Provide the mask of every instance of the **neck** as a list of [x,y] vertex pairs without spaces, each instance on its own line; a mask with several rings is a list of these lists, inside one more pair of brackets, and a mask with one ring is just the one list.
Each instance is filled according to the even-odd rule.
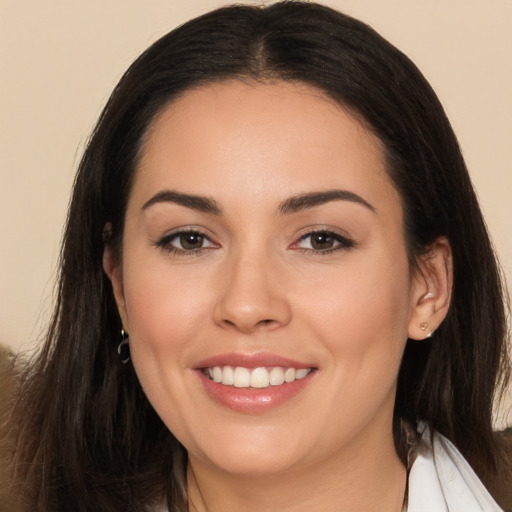
[[271,475],[232,475],[191,456],[189,460],[188,475],[189,512],[224,512],[228,510],[243,510],[247,512],[270,512],[278,509],[282,512],[310,512],[314,510],[345,512],[368,512],[378,510],[382,512],[400,512],[403,506],[407,475],[406,470],[395,451],[392,432],[384,442],[381,436],[370,441],[366,438],[339,453],[335,453],[320,464],[312,464]]

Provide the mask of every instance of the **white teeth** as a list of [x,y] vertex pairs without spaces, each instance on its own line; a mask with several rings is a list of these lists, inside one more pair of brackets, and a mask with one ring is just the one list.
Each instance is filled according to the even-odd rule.
[[310,369],[299,369],[295,371],[295,379],[298,380],[302,379],[308,375],[310,371]]
[[221,381],[223,385],[233,385],[234,383],[234,371],[232,367],[228,366],[223,369],[222,376],[222,381]]
[[218,383],[222,382],[222,378],[223,372],[222,368],[218,367],[214,367],[213,370],[213,380]]
[[295,379],[295,369],[293,368],[289,368],[285,371],[284,375],[284,379],[286,383],[289,383],[294,381]]
[[234,371],[234,381],[233,383],[235,387],[241,388],[250,387],[250,378],[251,376],[249,370],[243,367],[236,367]]
[[270,384],[273,386],[280,385],[284,383],[285,382],[283,369],[280,367],[274,367],[270,372]]
[[302,368],[297,370],[294,368],[272,367],[270,371],[264,367],[259,367],[251,370],[244,367],[222,366],[224,367],[216,366],[212,368],[207,368],[205,373],[215,382],[228,386],[233,386],[239,388],[266,388],[270,386],[278,386],[287,383],[291,383],[297,380],[305,378],[311,372],[311,368]]
[[268,387],[270,383],[269,380],[269,372],[263,367],[261,368],[256,368],[251,372],[250,387],[257,388],[264,388]]

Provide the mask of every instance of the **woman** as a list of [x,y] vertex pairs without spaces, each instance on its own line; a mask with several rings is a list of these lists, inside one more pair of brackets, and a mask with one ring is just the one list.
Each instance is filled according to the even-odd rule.
[[13,482],[31,510],[168,510],[175,511],[276,510],[374,510],[389,511],[500,510],[463,457],[487,480],[507,463],[492,431],[492,401],[508,378],[504,298],[496,261],[455,136],[433,91],[411,61],[364,24],[317,4],[287,2],[265,7],[227,7],[189,22],[156,42],[127,71],[107,104],[84,155],[75,184],[62,253],[62,270],[56,311],[44,350],[23,374],[12,422],[18,429]]

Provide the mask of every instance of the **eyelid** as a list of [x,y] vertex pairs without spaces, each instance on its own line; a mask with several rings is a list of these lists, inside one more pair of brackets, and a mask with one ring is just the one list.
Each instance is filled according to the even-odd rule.
[[[198,255],[205,250],[209,250],[212,248],[218,248],[220,245],[212,240],[212,235],[207,234],[204,229],[193,226],[180,226],[160,237],[155,241],[153,245],[158,248],[164,250],[169,253],[173,253],[179,255]],[[195,249],[186,249],[172,246],[171,243],[174,239],[187,234],[194,234],[202,237],[209,242],[209,246],[202,247]]]
[[[290,246],[292,249],[314,254],[323,255],[342,250],[348,250],[352,248],[356,245],[354,240],[345,233],[342,234],[337,228],[320,226],[313,228],[305,228],[303,231]],[[322,250],[300,247],[299,243],[318,233],[324,233],[332,237],[338,244],[333,247],[328,249]]]

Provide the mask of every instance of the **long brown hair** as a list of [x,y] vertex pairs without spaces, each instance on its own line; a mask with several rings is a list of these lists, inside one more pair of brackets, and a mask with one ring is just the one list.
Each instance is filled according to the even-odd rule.
[[[130,365],[121,365],[116,353],[121,325],[110,286],[101,266],[104,242],[120,247],[125,210],[143,137],[156,114],[175,96],[199,84],[239,78],[260,81],[279,80],[298,81],[312,85],[354,112],[381,140],[386,150],[388,172],[401,198],[405,217],[405,234],[411,263],[424,254],[437,236],[446,236],[452,246],[454,266],[454,290],[449,314],[429,343],[408,342],[399,375],[395,417],[413,422],[420,417],[451,439],[482,474],[490,474],[498,468],[502,457],[492,434],[492,403],[508,374],[506,311],[500,274],[486,228],[455,135],[433,90],[412,62],[368,26],[327,7],[303,2],[282,2],[266,7],[234,6],[220,9],[188,22],[157,41],[134,62],[119,82],[101,115],[80,164],[71,201],[60,260],[61,270],[55,313],[41,352],[21,372],[18,400],[11,421],[17,433],[14,478],[33,511],[146,511],[165,499],[170,511],[186,511],[185,473],[186,453],[149,404]],[[107,222],[113,227],[109,234],[103,232]],[[397,450],[401,447],[397,428]]]

